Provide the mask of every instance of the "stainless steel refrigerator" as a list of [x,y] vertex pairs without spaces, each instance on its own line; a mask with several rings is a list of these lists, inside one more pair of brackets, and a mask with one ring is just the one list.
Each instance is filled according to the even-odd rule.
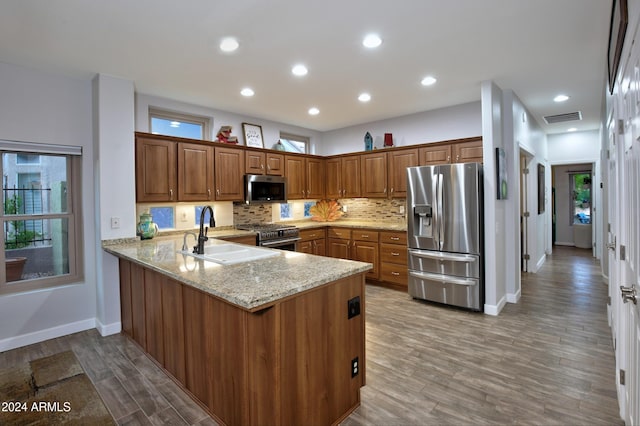
[[481,163],[465,163],[433,166],[411,167],[407,168],[408,188],[407,204],[408,226],[408,291],[412,297],[471,309],[477,311],[484,311],[484,269],[483,172]]

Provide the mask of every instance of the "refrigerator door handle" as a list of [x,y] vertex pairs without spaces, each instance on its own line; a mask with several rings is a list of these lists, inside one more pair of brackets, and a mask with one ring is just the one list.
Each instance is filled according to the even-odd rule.
[[438,173],[437,178],[437,200],[439,224],[439,235],[438,244],[439,250],[443,250],[444,240],[444,225],[443,206],[444,202],[443,197],[443,174]]
[[424,272],[409,271],[409,275],[416,278],[439,282],[443,284],[452,284],[468,286],[473,286],[477,284],[477,279],[468,279],[443,275]]
[[442,252],[433,252],[421,250],[409,249],[409,253],[414,256],[424,258],[442,260],[471,263],[475,262],[479,260],[478,256],[473,255],[459,254],[450,254]]

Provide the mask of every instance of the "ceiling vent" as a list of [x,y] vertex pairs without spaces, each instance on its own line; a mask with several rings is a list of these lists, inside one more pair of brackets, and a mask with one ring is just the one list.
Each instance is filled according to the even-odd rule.
[[582,116],[580,111],[576,111],[578,112],[574,112],[568,113],[555,115],[543,116],[544,119],[547,124],[552,124],[565,122],[572,121],[578,121],[582,120]]

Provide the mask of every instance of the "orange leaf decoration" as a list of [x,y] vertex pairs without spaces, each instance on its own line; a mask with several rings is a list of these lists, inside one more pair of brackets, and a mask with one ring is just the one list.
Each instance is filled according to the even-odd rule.
[[342,216],[343,212],[341,211],[340,206],[335,200],[321,200],[316,203],[309,211],[312,215],[312,220],[317,221],[325,221],[330,222],[334,221],[338,219]]

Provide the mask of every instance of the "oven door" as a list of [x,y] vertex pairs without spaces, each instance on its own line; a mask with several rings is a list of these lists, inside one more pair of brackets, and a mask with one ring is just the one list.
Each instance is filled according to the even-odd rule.
[[278,240],[266,241],[261,241],[260,246],[277,249],[291,251],[296,251],[296,242],[300,240],[300,237],[293,237],[295,238],[290,238]]

